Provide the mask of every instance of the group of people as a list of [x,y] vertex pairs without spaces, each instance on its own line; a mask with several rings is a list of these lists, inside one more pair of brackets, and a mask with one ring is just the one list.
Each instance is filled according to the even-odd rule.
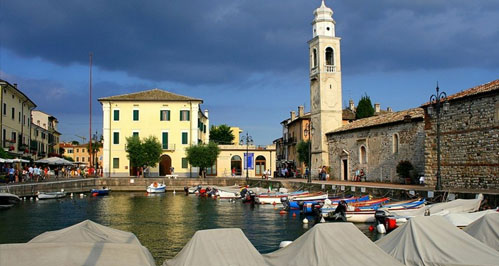
[[367,179],[366,175],[364,171],[364,169],[357,169],[355,173],[354,180],[354,181],[359,182],[363,181],[367,181]]
[[12,183],[34,181],[36,182],[41,181],[48,179],[52,177],[59,178],[80,177],[84,177],[89,174],[101,176],[102,172],[102,168],[98,168],[96,171],[93,167],[88,169],[88,172],[83,169],[79,167],[73,166],[54,166],[44,165],[46,166],[38,165],[29,165],[27,164],[23,166],[19,165],[12,164],[4,164],[1,169],[2,173],[7,177],[7,183]]

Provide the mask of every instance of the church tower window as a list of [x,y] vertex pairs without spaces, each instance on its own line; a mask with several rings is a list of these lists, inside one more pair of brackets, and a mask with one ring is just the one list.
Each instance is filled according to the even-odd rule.
[[312,58],[313,62],[313,68],[316,68],[318,64],[317,59],[318,59],[317,56],[317,49],[314,48],[313,51],[313,60]]
[[363,144],[360,148],[360,157],[359,155],[360,159],[359,157],[360,164],[366,164],[367,162],[367,150],[365,146]]
[[334,52],[332,48],[331,47],[327,47],[329,48],[326,48],[326,65],[331,66],[335,65],[334,64]]

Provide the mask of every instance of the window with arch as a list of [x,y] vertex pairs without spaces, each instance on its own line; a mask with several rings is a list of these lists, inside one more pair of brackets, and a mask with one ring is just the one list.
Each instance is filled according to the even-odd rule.
[[317,49],[315,48],[314,47],[312,55],[313,59],[312,57],[313,63],[313,68],[316,68],[318,64],[317,55]]
[[256,157],[255,166],[255,175],[258,176],[262,176],[264,173],[266,169],[266,160],[264,156],[260,155]]
[[394,133],[392,139],[393,145],[392,143],[393,148],[393,152],[394,154],[398,153],[399,149],[399,136],[396,132],[395,135]]
[[325,52],[326,60],[326,65],[333,66],[335,61],[334,60],[334,51],[331,47],[327,47],[329,48],[326,48]]
[[235,155],[231,157],[231,172],[233,176],[237,175],[241,175],[242,171],[242,160],[240,156],[236,155]]
[[366,164],[367,162],[367,150],[365,146],[363,144],[360,148],[359,153],[359,160],[360,164]]

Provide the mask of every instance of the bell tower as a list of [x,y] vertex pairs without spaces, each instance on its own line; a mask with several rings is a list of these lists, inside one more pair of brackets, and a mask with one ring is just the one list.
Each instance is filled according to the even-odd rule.
[[312,23],[313,33],[313,38],[308,42],[309,46],[310,60],[310,102],[312,127],[311,150],[311,168],[313,176],[317,176],[319,167],[324,166],[329,166],[328,153],[328,146],[325,134],[342,126],[342,88],[341,71],[340,48],[340,38],[335,35],[335,22],[332,16],[334,11],[325,5],[324,0],[322,0],[321,6],[314,11],[314,19]]

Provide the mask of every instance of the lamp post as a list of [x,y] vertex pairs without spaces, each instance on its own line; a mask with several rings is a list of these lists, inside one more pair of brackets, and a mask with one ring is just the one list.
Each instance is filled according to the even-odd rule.
[[98,164],[97,156],[98,142],[98,132],[96,131],[93,137],[93,140],[91,146],[94,162],[95,167],[94,168],[94,174],[98,173],[97,172]]
[[253,144],[253,140],[251,136],[250,137],[248,133],[247,132],[245,137],[244,135],[243,137],[240,141],[240,145],[244,145],[245,142],[246,146],[246,182],[250,181],[249,180],[249,172],[248,174],[249,166],[249,147],[250,143],[251,145]]
[[311,166],[312,160],[311,152],[312,144],[311,146],[312,135],[314,132],[314,128],[312,124],[312,123],[311,119],[308,124],[306,129],[304,130],[305,136],[309,136],[308,143],[309,160],[308,164],[309,172],[307,178],[307,183],[312,183],[312,177],[311,179],[312,174],[312,170]]
[[437,82],[436,93],[430,96],[430,104],[428,107],[427,111],[430,116],[433,114],[433,108],[435,108],[436,119],[437,127],[436,133],[437,149],[437,171],[436,175],[437,183],[435,189],[437,191],[442,189],[441,178],[441,162],[440,158],[441,154],[440,147],[440,117],[441,109],[443,106],[443,111],[447,111],[449,107],[449,104],[447,100],[447,96],[445,92],[440,92]]

